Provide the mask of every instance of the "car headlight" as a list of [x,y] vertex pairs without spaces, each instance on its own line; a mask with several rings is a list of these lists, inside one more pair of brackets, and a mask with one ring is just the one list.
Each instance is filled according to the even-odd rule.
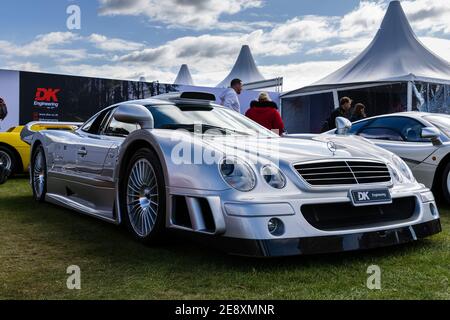
[[395,167],[398,168],[403,177],[405,177],[408,182],[415,182],[416,180],[411,170],[407,164],[399,157],[395,155],[393,155],[392,160]]
[[241,160],[232,156],[227,158],[223,159],[220,165],[220,172],[223,178],[227,184],[236,189],[243,192],[247,192],[253,190],[256,185],[256,176],[254,172],[248,164]]
[[283,189],[286,185],[286,180],[284,176],[278,168],[272,165],[267,165],[262,168],[261,173],[263,177],[267,184],[276,189]]
[[389,168],[392,176],[395,183],[403,183],[403,178],[398,169],[393,166],[394,165],[389,165]]

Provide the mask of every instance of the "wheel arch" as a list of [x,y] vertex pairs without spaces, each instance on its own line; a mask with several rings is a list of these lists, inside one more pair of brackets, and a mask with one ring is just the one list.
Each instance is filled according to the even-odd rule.
[[[15,149],[12,145],[2,142],[0,142],[0,147],[3,147],[9,150],[14,156],[16,160],[17,162],[18,160],[18,168],[14,168],[17,169],[13,173],[22,173],[23,167],[23,162],[21,157],[19,153],[16,148]],[[18,170],[19,168],[19,172]]]
[[[36,150],[39,146],[43,146],[43,144],[41,140],[37,139],[38,140],[33,141],[33,143],[30,149],[30,167],[32,164],[33,156]],[[45,147],[44,150],[44,154],[47,156],[45,151]],[[47,157],[45,158],[47,159]]]
[[31,156],[32,156],[38,146],[42,145],[42,142],[39,140],[35,140],[37,141],[34,141],[32,146],[31,149],[31,154],[30,152]]

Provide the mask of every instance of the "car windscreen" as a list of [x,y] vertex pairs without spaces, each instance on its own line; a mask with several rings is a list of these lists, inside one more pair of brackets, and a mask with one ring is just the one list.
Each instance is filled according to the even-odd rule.
[[214,131],[227,134],[244,135],[260,135],[270,137],[276,137],[277,135],[238,113],[224,108],[209,106],[181,105],[161,105],[157,106],[147,106],[154,118],[155,126],[156,129],[172,129],[170,130],[184,129],[190,131],[197,131],[200,126],[204,132],[213,133]]
[[450,116],[442,115],[440,116],[428,116],[423,118],[428,121],[435,126],[441,130],[446,136],[450,138]]

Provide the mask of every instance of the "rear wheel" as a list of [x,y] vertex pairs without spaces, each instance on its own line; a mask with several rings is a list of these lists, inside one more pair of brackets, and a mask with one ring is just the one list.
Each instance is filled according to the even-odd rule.
[[164,178],[159,160],[154,153],[147,149],[140,149],[135,153],[130,162],[123,180],[120,203],[124,221],[130,231],[138,240],[147,244],[152,244],[161,238],[165,228],[165,213],[166,209],[165,186]]
[[19,169],[18,161],[17,161],[16,157],[12,151],[8,148],[3,146],[0,146],[0,165],[7,169],[12,173],[10,174],[16,173]]
[[445,201],[449,204],[450,204],[450,164],[449,162],[444,170],[444,173],[442,181],[442,185],[443,197]]
[[47,171],[45,154],[43,146],[38,146],[35,150],[33,154],[31,166],[31,174],[33,195],[35,200],[39,202],[45,202],[45,197],[47,190]]

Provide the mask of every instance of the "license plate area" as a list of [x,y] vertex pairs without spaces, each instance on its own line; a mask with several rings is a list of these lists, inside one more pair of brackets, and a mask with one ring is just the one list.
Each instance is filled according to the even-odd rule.
[[389,189],[379,189],[357,190],[350,190],[350,196],[353,206],[365,206],[385,204],[392,204],[392,198]]

